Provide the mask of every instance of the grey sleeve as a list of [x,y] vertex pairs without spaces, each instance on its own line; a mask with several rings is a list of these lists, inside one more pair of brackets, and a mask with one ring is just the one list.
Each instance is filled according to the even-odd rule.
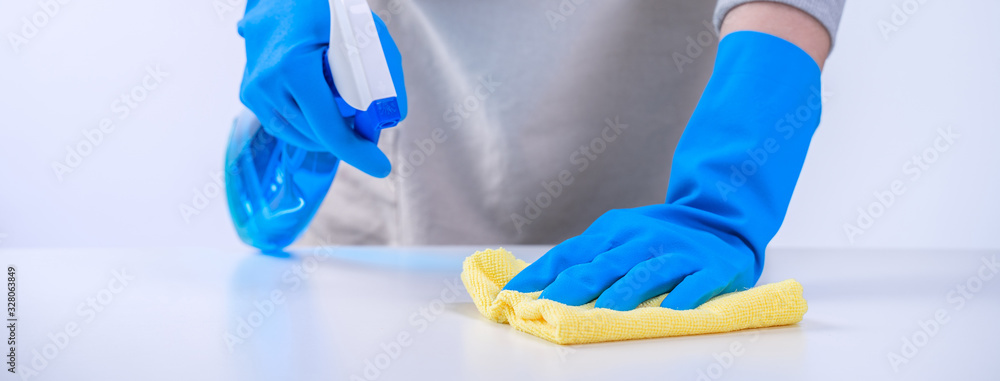
[[[821,22],[830,34],[832,44],[836,39],[836,34],[846,0],[768,0],[768,1],[786,4],[797,8],[809,14]],[[733,8],[739,5],[757,0],[718,0],[714,15],[714,24],[717,29],[721,27],[721,24],[726,14]]]

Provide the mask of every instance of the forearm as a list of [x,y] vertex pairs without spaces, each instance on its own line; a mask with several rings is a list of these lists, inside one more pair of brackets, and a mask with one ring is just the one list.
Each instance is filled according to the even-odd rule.
[[760,1],[742,4],[734,8],[727,13],[722,23],[720,32],[723,37],[733,32],[742,31],[756,31],[770,34],[788,41],[797,46],[811,56],[821,70],[831,49],[831,37],[826,28],[815,18],[800,9],[788,5],[772,2]]

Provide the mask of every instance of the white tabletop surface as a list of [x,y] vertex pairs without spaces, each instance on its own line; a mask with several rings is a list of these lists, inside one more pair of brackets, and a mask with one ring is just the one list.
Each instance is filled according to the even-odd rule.
[[[999,255],[995,252],[778,250],[769,252],[762,284],[794,277],[803,284],[809,309],[801,323],[791,326],[733,333],[562,347],[481,318],[460,282],[461,261],[476,247],[368,248],[297,249],[285,258],[237,251],[191,248],[6,250],[0,251],[1,265],[16,266],[18,295],[17,367],[36,371],[31,380],[443,380],[600,379],[604,380],[881,379],[1000,379],[1000,325],[1000,278],[984,263]],[[530,261],[544,253],[545,246],[508,247],[515,255]],[[23,379],[4,370],[0,380]],[[915,343],[912,351],[904,348],[904,338]],[[923,323],[935,319],[936,313],[944,323]]]

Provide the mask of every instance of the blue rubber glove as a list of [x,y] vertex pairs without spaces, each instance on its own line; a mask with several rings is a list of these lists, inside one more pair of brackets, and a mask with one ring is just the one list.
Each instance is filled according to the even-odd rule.
[[810,141],[819,121],[821,108],[819,67],[807,53],[783,39],[757,32],[735,32],[720,41],[714,72],[676,148],[665,204],[609,211],[598,219],[581,235],[559,244],[512,279],[504,289],[528,292],[543,290],[540,297],[571,305],[581,305],[597,299],[594,307],[628,311],[654,296],[669,292],[661,306],[678,310],[693,309],[719,294],[748,289],[756,284],[763,268],[765,249],[782,223]]
[[[364,172],[375,177],[386,177],[391,169],[389,160],[378,148],[375,143],[364,138],[353,130],[352,120],[341,117],[334,99],[334,89],[328,83],[324,73],[324,58],[329,45],[330,27],[329,0],[249,0],[243,20],[239,21],[238,30],[246,44],[247,63],[240,91],[241,100],[259,119],[267,132],[281,140],[310,151],[327,151]],[[396,89],[401,115],[406,116],[406,97],[403,82],[400,53],[381,19],[373,14],[382,45]]]

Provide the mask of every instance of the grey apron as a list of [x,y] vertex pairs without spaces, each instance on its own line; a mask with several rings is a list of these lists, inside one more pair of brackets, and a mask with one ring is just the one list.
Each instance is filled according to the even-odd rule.
[[371,178],[343,164],[325,201],[300,244],[377,244],[400,245],[441,244],[553,244],[582,232],[597,217],[609,210],[664,202],[673,150],[710,74],[718,36],[711,25],[714,1],[587,1],[583,0],[543,1],[395,0],[371,2],[373,10],[382,16],[402,52],[409,105],[409,116],[399,126],[383,131],[379,145],[392,161],[393,173],[386,179]]

